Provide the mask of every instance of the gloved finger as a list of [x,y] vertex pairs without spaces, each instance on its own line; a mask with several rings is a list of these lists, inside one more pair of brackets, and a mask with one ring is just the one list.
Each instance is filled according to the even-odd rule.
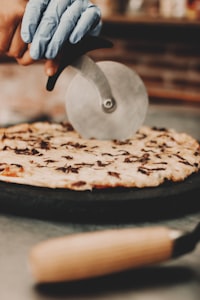
[[33,39],[31,47],[31,54],[32,58],[37,59],[43,58],[45,55],[46,49],[60,22],[60,20],[63,14],[68,8],[71,2],[70,0],[55,0],[50,2],[45,12],[44,13],[36,32]]
[[99,7],[90,2],[89,3],[88,8],[93,9],[93,13],[98,15],[97,16],[96,22],[94,22],[92,26],[90,31],[89,32],[90,35],[97,36],[100,34],[102,28],[101,11]]
[[42,17],[42,16],[48,5],[50,0],[29,0],[29,1],[26,6],[24,15],[22,21],[21,36],[24,42],[27,43],[31,43],[34,35],[36,31]]
[[99,9],[99,8],[94,5],[90,5],[87,9],[81,16],[76,26],[70,36],[69,41],[74,44],[81,40],[82,39],[84,35],[88,34],[95,35],[99,35],[102,26],[101,17],[101,13]]
[[100,20],[98,24],[96,26],[95,25],[93,29],[93,26],[89,32],[90,35],[94,36],[98,36],[100,34],[102,27],[102,21]]
[[25,44],[21,38],[20,32],[21,30],[21,24],[19,24],[12,38],[9,49],[8,50],[6,53],[7,56],[11,57],[18,58],[22,57],[25,52],[26,51],[28,47],[26,43]]
[[64,41],[68,40],[68,39],[70,35],[77,23],[81,15],[85,10],[87,8],[88,2],[87,0],[76,0],[68,8],[63,14],[59,24],[50,42],[49,42],[45,56],[48,59],[52,59],[56,57]]

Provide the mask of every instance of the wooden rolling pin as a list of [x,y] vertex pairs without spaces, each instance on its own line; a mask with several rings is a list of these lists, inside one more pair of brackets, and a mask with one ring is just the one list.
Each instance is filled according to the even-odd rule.
[[165,261],[169,259],[186,253],[194,249],[197,239],[194,239],[194,232],[185,234],[179,231],[163,227],[148,227],[150,228],[122,229],[116,229],[74,234],[69,236],[52,239],[45,241],[37,245],[30,251],[29,262],[31,272],[34,279],[37,283],[46,283],[79,280],[99,276],[130,269],[149,265]]

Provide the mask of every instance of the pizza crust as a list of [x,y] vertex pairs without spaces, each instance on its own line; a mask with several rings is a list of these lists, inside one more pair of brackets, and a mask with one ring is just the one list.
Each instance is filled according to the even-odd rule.
[[134,187],[138,188],[159,186],[167,180],[175,182],[182,181],[193,173],[199,172],[200,166],[200,145],[194,138],[185,133],[179,133],[172,129],[158,128],[152,128],[145,126],[141,127],[138,131],[132,138],[122,142],[116,140],[112,141],[102,141],[93,139],[87,140],[80,137],[68,123],[58,123],[39,122],[30,124],[22,124],[0,129],[0,180],[2,181],[28,185],[52,188],[63,188],[75,190],[91,190],[95,188]]

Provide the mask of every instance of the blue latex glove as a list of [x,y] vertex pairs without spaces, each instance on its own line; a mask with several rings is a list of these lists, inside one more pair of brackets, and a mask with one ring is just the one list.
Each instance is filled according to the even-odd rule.
[[36,60],[41,58],[54,59],[57,55],[64,42],[68,40],[72,43],[76,43],[82,39],[86,34],[95,35],[99,35],[101,28],[101,14],[99,8],[87,0],[29,0],[26,7],[22,22],[21,34],[22,38],[25,43],[31,43],[30,52],[31,57]]

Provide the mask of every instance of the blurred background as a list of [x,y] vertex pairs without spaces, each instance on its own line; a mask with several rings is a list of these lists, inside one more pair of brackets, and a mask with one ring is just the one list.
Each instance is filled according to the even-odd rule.
[[101,8],[104,21],[103,34],[107,36],[114,41],[114,49],[99,52],[99,59],[114,59],[127,64],[138,72],[147,85],[150,96],[156,98],[192,101],[200,101],[200,0],[118,0],[114,1],[110,0],[92,0]]
[[[141,77],[146,85],[151,103],[175,103],[182,106],[193,105],[199,107],[200,103],[200,0],[93,0],[101,9],[103,22],[102,35],[113,42],[113,48],[93,51],[89,54],[95,61],[110,60],[122,62],[135,70]],[[59,120],[65,118],[64,97],[68,84],[71,70],[66,69],[59,79],[53,92],[46,92],[45,87],[47,79],[44,73],[42,61],[31,66],[23,67],[5,57],[0,57],[0,87],[1,91],[0,104],[0,125],[14,123],[20,120],[34,119],[42,115]]]

